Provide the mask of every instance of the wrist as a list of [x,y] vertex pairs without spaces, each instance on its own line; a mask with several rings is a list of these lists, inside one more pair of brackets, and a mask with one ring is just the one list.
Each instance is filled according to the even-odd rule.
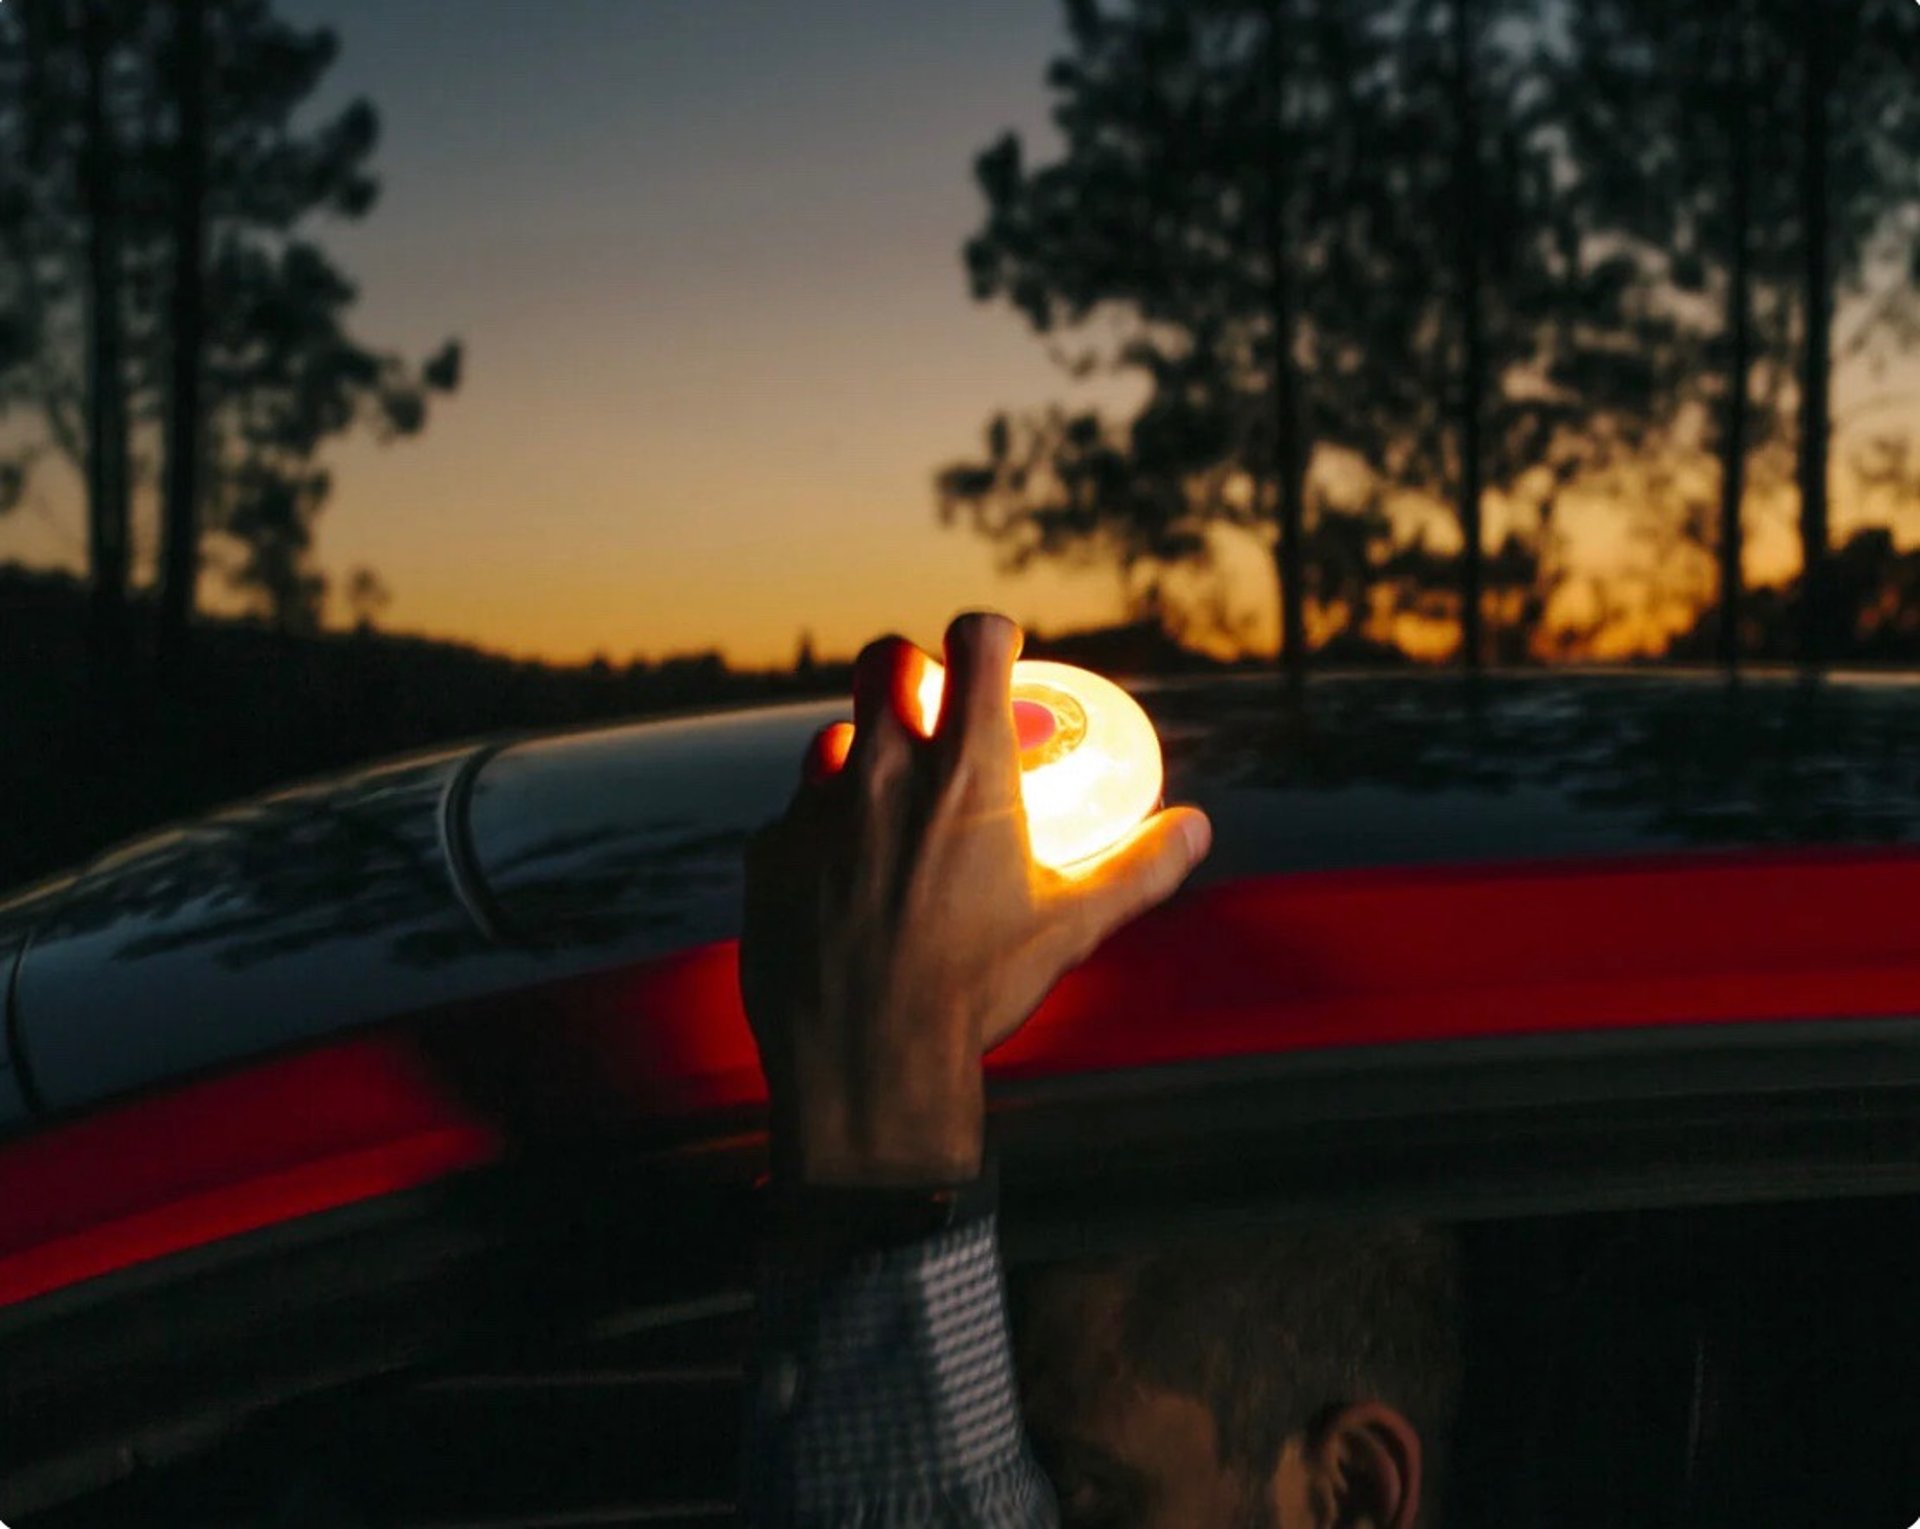
[[935,1104],[915,1108],[902,1101],[897,1090],[884,1111],[861,1111],[816,1100],[789,1109],[775,1108],[772,1137],[772,1163],[775,1179],[792,1185],[826,1188],[881,1188],[967,1182],[980,1177],[984,1156],[984,1112],[982,1090],[977,1071],[969,1086],[952,1091]]
[[829,1132],[782,1141],[776,1134],[773,1146],[774,1179],[793,1186],[822,1189],[880,1189],[963,1183],[980,1177],[984,1156],[983,1134],[978,1128],[959,1127],[932,1134],[920,1131],[878,1134]]

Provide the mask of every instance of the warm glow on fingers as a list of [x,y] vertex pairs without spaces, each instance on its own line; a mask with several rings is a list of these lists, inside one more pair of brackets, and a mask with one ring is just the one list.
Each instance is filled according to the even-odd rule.
[[932,737],[937,722],[940,703],[944,688],[944,667],[937,661],[928,658],[917,692],[917,701],[920,712],[919,731],[923,737]]
[[825,776],[836,774],[843,768],[850,753],[854,732],[852,723],[838,722],[828,726],[819,736],[817,757],[820,773]]
[[[1057,869],[1097,856],[1121,841],[1158,806],[1163,784],[1162,757],[1153,725],[1136,701],[1112,681],[1072,665],[1025,659],[1012,667],[1012,695],[1020,755],[1022,789],[1032,855],[1036,863]],[[944,668],[931,660],[917,692],[927,734],[931,734],[944,686]]]

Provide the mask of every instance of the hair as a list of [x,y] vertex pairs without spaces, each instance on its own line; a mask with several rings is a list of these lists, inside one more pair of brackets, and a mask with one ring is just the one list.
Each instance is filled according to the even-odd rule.
[[[1346,1405],[1375,1400],[1399,1410],[1420,1433],[1429,1502],[1437,1497],[1445,1438],[1451,1424],[1460,1368],[1458,1252],[1450,1235],[1433,1228],[1397,1223],[1380,1225],[1298,1225],[1229,1240],[1213,1238],[1110,1259],[1049,1266],[1023,1275],[1013,1284],[1016,1312],[1027,1310],[1039,1284],[1081,1276],[1118,1277],[1123,1294],[1119,1322],[1120,1360],[1138,1380],[1203,1399],[1214,1417],[1223,1463],[1264,1480],[1272,1475],[1288,1438],[1313,1435]],[[1044,1333],[1027,1333],[1022,1368],[1039,1377],[1050,1361]]]

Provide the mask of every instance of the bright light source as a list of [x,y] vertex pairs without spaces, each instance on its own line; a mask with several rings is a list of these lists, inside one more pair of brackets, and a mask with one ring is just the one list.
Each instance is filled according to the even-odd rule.
[[[1113,682],[1083,669],[1050,661],[1022,660],[1013,667],[1012,692],[1031,849],[1035,862],[1057,869],[1088,859],[1115,845],[1158,806],[1163,784],[1162,756],[1153,725],[1137,702]],[[932,733],[944,684],[944,667],[931,661],[918,693],[926,733]]]

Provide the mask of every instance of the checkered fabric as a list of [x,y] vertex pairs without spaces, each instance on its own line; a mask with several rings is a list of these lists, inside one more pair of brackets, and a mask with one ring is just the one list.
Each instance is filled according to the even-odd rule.
[[866,1258],[829,1278],[810,1279],[772,1272],[763,1288],[755,1374],[748,1390],[742,1506],[749,1524],[813,1529],[817,1526],[1056,1526],[1055,1500],[1020,1427],[995,1218],[987,1217],[926,1241]]

